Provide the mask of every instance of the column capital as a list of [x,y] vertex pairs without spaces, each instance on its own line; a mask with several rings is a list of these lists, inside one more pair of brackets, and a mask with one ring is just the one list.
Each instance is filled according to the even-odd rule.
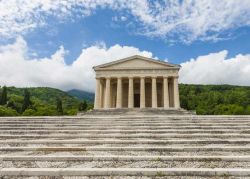
[[111,77],[105,77],[105,79],[111,79]]
[[151,79],[156,79],[158,77],[156,76],[151,76]]
[[131,76],[127,77],[130,79],[134,79],[135,78]]
[[140,76],[140,79],[145,79],[147,77],[143,76]]
[[122,79],[124,77],[117,77],[117,79]]
[[163,76],[164,79],[168,79],[170,77],[168,76]]

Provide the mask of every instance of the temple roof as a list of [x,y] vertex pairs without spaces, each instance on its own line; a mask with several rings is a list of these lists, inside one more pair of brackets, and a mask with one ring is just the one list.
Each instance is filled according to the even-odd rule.
[[113,61],[108,63],[103,64],[93,67],[95,71],[96,70],[113,69],[142,69],[146,68],[155,69],[170,68],[179,69],[180,67],[180,65],[172,64],[164,61],[158,60],[152,58],[144,57],[139,55],[135,55],[133,56],[132,56],[118,60]]

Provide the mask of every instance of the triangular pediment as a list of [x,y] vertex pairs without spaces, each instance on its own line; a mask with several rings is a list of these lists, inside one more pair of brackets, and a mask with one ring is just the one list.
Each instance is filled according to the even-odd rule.
[[149,58],[137,55],[135,56],[130,57],[104,64],[94,67],[95,70],[102,69],[137,69],[152,68],[150,69],[156,68],[154,69],[163,68],[179,68],[179,65],[172,64],[162,61]]

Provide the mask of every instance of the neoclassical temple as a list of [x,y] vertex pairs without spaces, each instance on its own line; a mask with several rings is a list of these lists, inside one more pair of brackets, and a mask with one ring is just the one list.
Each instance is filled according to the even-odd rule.
[[93,67],[93,68],[96,73],[96,83],[95,100],[94,109],[126,108],[153,108],[178,109],[180,108],[178,84],[178,72],[181,66],[137,55],[108,63]]

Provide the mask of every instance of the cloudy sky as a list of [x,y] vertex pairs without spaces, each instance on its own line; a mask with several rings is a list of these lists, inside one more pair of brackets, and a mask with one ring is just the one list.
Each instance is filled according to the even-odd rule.
[[180,71],[180,82],[198,84],[223,84],[250,85],[250,0],[138,0],[7,0],[0,0],[0,85],[24,87],[37,86],[48,86],[68,90],[74,88],[89,91],[94,91],[95,80],[92,66],[137,54],[183,65]]

